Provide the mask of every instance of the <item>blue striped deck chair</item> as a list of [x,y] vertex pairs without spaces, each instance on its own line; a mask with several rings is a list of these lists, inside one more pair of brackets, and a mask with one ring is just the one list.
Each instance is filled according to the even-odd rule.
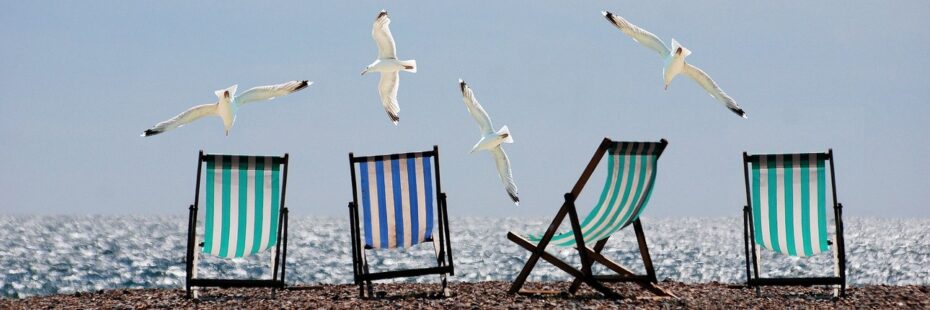
[[[509,292],[527,294],[559,293],[523,289],[524,283],[540,257],[574,277],[568,293],[574,294],[583,283],[610,298],[622,297],[603,284],[607,282],[631,282],[639,285],[659,297],[677,297],[656,285],[657,281],[640,219],[654,188],[658,159],[667,145],[665,138],[658,142],[619,142],[604,138],[572,190],[564,195],[565,200],[546,232],[541,236],[509,232],[507,238],[532,253],[524,267],[513,282]],[[611,235],[628,226],[633,226],[646,271],[646,275],[639,275],[600,254]],[[608,158],[605,184],[596,204],[584,220],[580,222],[574,202],[603,157]],[[582,266],[580,270],[563,261],[546,251],[548,245],[577,248]],[[596,262],[615,273],[610,275],[594,275],[591,266]],[[570,217],[571,231],[556,233],[566,215]],[[593,249],[587,246],[594,243]]]
[[[744,226],[747,285],[756,289],[758,295],[760,286],[777,285],[796,285],[800,286],[823,285],[833,285],[835,295],[845,296],[846,278],[846,265],[842,215],[842,204],[837,202],[833,164],[833,153],[831,149],[824,153],[782,154],[766,154],[750,155],[744,152],[743,158],[747,203],[744,207]],[[834,258],[834,276],[824,277],[779,277],[769,278],[761,277],[761,250],[792,257],[807,257],[832,250]],[[828,197],[832,197],[832,222],[828,211]]]
[[[349,202],[354,281],[359,287],[360,297],[369,297],[374,296],[372,281],[393,278],[440,274],[443,296],[449,296],[446,277],[454,273],[446,207],[446,194],[441,190],[438,146],[434,146],[432,150],[412,153],[355,157],[353,153],[349,153],[353,200]],[[366,252],[370,251],[409,248],[425,242],[432,242],[437,266],[413,269],[370,272]]]
[[[192,287],[261,287],[284,288],[285,261],[287,248],[287,232],[288,210],[284,205],[287,181],[288,153],[282,157],[205,154],[199,151],[196,188],[194,203],[189,208],[189,222],[186,263],[186,289],[188,297],[192,297]],[[197,263],[201,254],[231,259],[253,255],[266,251],[272,251],[270,266],[272,279],[208,279],[197,277]],[[203,239],[198,240],[196,234],[200,204],[202,178],[204,203],[203,226]]]

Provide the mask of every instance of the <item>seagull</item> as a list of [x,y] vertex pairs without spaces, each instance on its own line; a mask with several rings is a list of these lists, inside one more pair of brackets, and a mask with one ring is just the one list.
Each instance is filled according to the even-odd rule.
[[386,112],[395,126],[398,124],[400,107],[397,101],[397,92],[399,84],[399,71],[404,71],[414,73],[417,72],[416,60],[398,60],[396,56],[396,49],[393,37],[389,28],[390,20],[387,11],[381,10],[373,23],[372,36],[378,47],[378,58],[361,72],[361,76],[369,72],[380,72],[381,76],[379,84],[379,92],[382,103]]
[[184,125],[209,115],[216,115],[222,118],[225,131],[227,136],[235,120],[239,108],[249,103],[264,100],[269,100],[295,92],[305,88],[314,83],[306,80],[301,81],[292,81],[282,84],[254,87],[239,95],[235,95],[238,85],[233,85],[225,89],[214,91],[219,101],[211,103],[195,106],[168,120],[159,123],[142,133],[142,136],[152,136]]
[[490,119],[487,113],[475,98],[472,91],[463,80],[459,79],[459,84],[463,97],[464,102],[468,111],[478,124],[482,135],[481,139],[475,144],[470,152],[473,153],[479,150],[488,150],[493,156],[496,163],[501,181],[504,183],[506,190],[515,205],[519,206],[519,199],[517,195],[517,188],[511,171],[509,159],[504,151],[502,147],[502,143],[513,143],[513,139],[506,124],[499,130],[495,132]]
[[648,48],[660,54],[664,59],[664,66],[663,70],[664,86],[666,90],[675,76],[682,73],[696,81],[709,95],[723,104],[731,111],[744,118],[748,118],[743,109],[729,96],[703,71],[697,67],[685,62],[685,58],[692,52],[685,48],[674,39],[671,40],[671,50],[657,36],[629,22],[623,18],[606,11],[601,11],[605,18],[625,34],[629,36],[635,41]]

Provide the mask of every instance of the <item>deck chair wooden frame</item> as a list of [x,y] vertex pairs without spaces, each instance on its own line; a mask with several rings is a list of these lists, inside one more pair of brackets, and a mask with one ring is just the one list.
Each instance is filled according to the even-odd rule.
[[[574,294],[582,283],[610,298],[621,298],[621,296],[603,284],[609,282],[631,282],[639,285],[657,296],[677,298],[675,295],[656,285],[657,281],[640,219],[636,218],[632,223],[637,239],[646,274],[640,275],[600,254],[610,237],[608,236],[596,242],[592,249],[585,244],[575,204],[575,200],[581,192],[607,151],[627,142],[616,142],[605,137],[570,193],[564,195],[564,202],[539,242],[535,244],[526,238],[512,232],[508,232],[508,239],[533,253],[510,287],[509,293],[534,294],[557,293],[522,289],[527,278],[539,259],[543,259],[574,277],[573,281],[569,288],[569,293]],[[582,266],[580,270],[556,257],[545,250],[566,216],[568,215]],[[592,268],[594,263],[599,263],[615,274],[609,275],[593,275]],[[661,139],[655,152],[656,160],[667,145],[667,140]],[[644,203],[641,199],[640,206]]]
[[[825,153],[783,154],[757,154],[753,155],[743,152],[744,176],[747,202],[743,209],[744,221],[744,241],[746,260],[746,268],[747,286],[756,288],[756,294],[760,294],[759,287],[764,286],[801,286],[824,285],[835,285],[840,287],[833,293],[838,296],[845,296],[846,282],[846,264],[844,230],[842,216],[843,205],[837,201],[833,151],[830,149]],[[835,233],[834,264],[834,277],[783,277],[765,278],[760,276],[761,265],[759,256],[763,248],[756,243],[757,228],[754,224],[752,190],[750,184],[750,165],[753,160],[762,157],[776,157],[780,160],[790,157],[795,158],[804,158],[815,157],[817,161],[829,161],[830,178],[825,182],[830,182],[831,186]],[[826,240],[827,245],[832,245],[830,240]]]
[[[353,200],[348,203],[351,232],[351,244],[352,248],[354,283],[359,286],[359,296],[363,298],[368,297],[374,297],[373,285],[372,281],[395,278],[420,276],[434,274],[440,275],[443,295],[449,297],[447,275],[454,275],[454,267],[449,229],[448,230],[447,195],[442,191],[441,183],[438,146],[434,145],[432,150],[427,151],[385,155],[359,156],[349,153]],[[367,257],[367,251],[376,249],[366,244],[365,237],[360,216],[359,184],[356,171],[357,164],[369,161],[381,161],[396,160],[402,159],[418,158],[431,158],[434,189],[436,193],[435,201],[437,231],[420,243],[431,242],[434,247],[436,262],[436,267],[429,267],[378,272],[370,272]]]
[[[272,289],[272,295],[276,289],[281,289],[285,287],[285,277],[287,245],[288,210],[285,206],[289,155],[285,153],[283,157],[271,156],[250,156],[211,154],[206,154],[201,150],[198,156],[196,187],[194,203],[189,206],[189,216],[187,241],[185,290],[188,298],[195,297],[192,293],[192,287],[219,287],[223,288],[236,287],[267,287]],[[196,233],[198,211],[200,204],[200,192],[202,169],[209,159],[217,156],[249,160],[247,158],[268,159],[283,174],[280,181],[280,202],[277,214],[270,213],[272,217],[276,217],[278,222],[275,237],[272,264],[271,262],[272,279],[232,279],[202,278],[196,277],[196,271],[199,253],[194,249],[204,247],[204,241],[197,244]]]

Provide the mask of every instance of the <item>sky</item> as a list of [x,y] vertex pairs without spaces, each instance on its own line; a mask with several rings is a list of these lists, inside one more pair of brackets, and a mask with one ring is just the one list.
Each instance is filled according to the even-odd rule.
[[[366,155],[426,150],[439,144],[443,188],[448,195],[450,216],[552,217],[603,137],[633,141],[670,141],[659,163],[656,187],[644,217],[739,216],[745,201],[741,153],[835,152],[837,194],[847,216],[930,217],[930,147],[926,135],[930,127],[930,59],[930,1],[752,1],[644,2],[590,1],[568,4],[555,1],[409,1],[259,2],[113,1],[67,2],[4,1],[0,3],[0,187],[0,214],[186,215],[194,196],[197,152],[291,156],[286,204],[294,215],[345,217],[351,190],[347,153]],[[673,37],[693,52],[686,61],[702,68],[748,112],[749,120],[732,114],[686,77],[678,77],[666,92],[662,90],[661,59],[617,30],[602,17],[600,10],[610,10],[669,42]],[[215,101],[214,91],[238,83],[239,89],[305,79],[316,83],[298,93],[243,108],[228,138],[218,117],[208,118],[157,136],[142,138],[140,132],[194,105]],[[376,75],[358,75],[378,54],[369,32],[379,9],[388,9],[400,59],[417,59],[418,73],[400,73],[400,126],[392,126],[379,101]],[[466,79],[497,127],[508,125],[516,142],[506,145],[521,198],[520,207],[510,203],[489,153],[468,153],[480,135],[458,92],[457,79]],[[605,175],[600,169],[577,202],[582,210],[591,208]]]

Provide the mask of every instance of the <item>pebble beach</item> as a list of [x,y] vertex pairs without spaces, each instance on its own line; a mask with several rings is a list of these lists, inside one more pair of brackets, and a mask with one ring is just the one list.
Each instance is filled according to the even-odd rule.
[[[788,308],[811,309],[930,309],[930,286],[905,285],[901,286],[871,285],[848,288],[846,297],[833,298],[831,289],[824,287],[765,287],[757,297],[755,290],[739,285],[715,283],[692,284],[677,282],[661,282],[660,286],[674,293],[678,298],[658,298],[632,284],[610,284],[611,288],[627,298],[621,299],[608,299],[584,286],[577,294],[531,295],[507,294],[510,282],[491,281],[473,283],[451,282],[452,297],[439,296],[440,284],[420,283],[376,284],[375,289],[379,297],[360,299],[356,285],[327,285],[289,288],[272,293],[270,289],[210,289],[201,291],[200,299],[188,299],[182,289],[125,289],[42,296],[19,299],[0,299],[0,309],[259,309],[410,309],[414,308],[483,309],[558,309],[571,308],[594,309],[622,308],[637,309],[784,309]],[[565,291],[569,282],[535,282],[526,284],[528,289]]]

